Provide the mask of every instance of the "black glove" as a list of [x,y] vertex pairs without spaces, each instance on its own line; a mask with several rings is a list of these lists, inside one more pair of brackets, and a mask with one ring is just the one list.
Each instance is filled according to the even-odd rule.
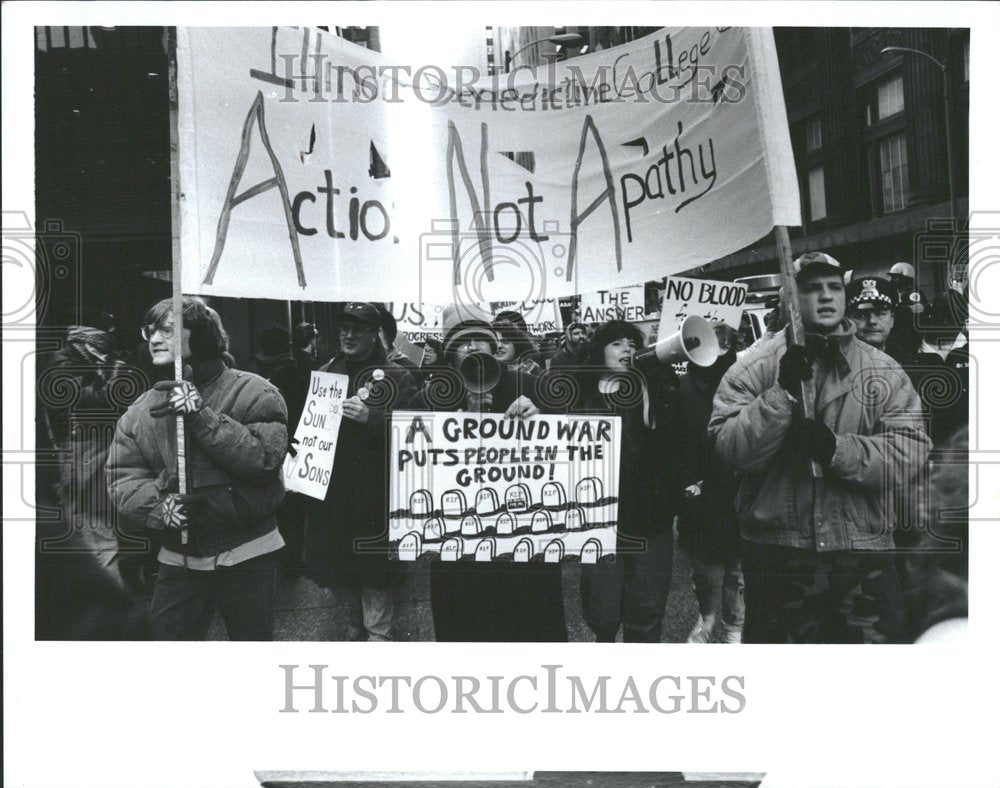
[[798,345],[790,345],[779,362],[778,381],[779,385],[794,396],[799,397],[801,384],[813,378],[813,370],[812,366],[816,355],[805,347]]
[[802,456],[809,457],[822,465],[829,465],[833,458],[836,448],[836,435],[823,422],[812,419],[797,419],[792,424],[789,430],[787,439],[790,443]]
[[165,398],[149,408],[150,415],[156,418],[168,416],[187,415],[196,413],[202,409],[204,403],[196,387],[189,381],[160,381],[153,386],[155,390],[165,392]]

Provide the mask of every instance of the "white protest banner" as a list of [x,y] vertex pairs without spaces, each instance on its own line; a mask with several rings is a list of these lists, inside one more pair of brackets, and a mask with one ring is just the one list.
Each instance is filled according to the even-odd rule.
[[493,302],[489,305],[494,318],[504,311],[516,311],[524,318],[529,334],[534,335],[543,335],[548,333],[562,331],[563,325],[558,299],[540,299],[536,300],[516,302],[510,301]]
[[392,415],[390,453],[389,545],[398,560],[413,560],[426,555],[446,560],[581,561],[592,564],[616,550],[621,421],[617,416],[535,416],[529,419],[508,419],[499,414],[487,414],[395,411]]
[[298,492],[320,500],[324,499],[330,482],[342,415],[341,407],[348,388],[348,375],[313,371],[303,412],[293,437],[298,441],[296,456],[286,455],[283,471],[286,491]]
[[407,302],[386,302],[386,309],[392,313],[397,322],[397,331],[412,343],[423,342],[430,338],[442,340],[442,314],[445,307],[441,304],[427,304]]
[[687,316],[695,315],[710,321],[723,322],[734,328],[739,328],[748,289],[748,284],[667,276],[663,297],[658,334],[661,338],[676,333]]
[[623,320],[631,322],[639,322],[646,319],[645,304],[645,285],[627,287],[582,294],[580,298],[580,323],[602,323],[611,320]]
[[621,46],[552,64],[473,79],[469,70],[399,62],[315,28],[183,28],[178,29],[180,243],[184,293],[323,301],[366,300],[487,302],[560,297],[652,280],[717,259],[766,236],[775,225],[800,225],[800,201],[772,32],[769,28],[694,27],[662,30]]

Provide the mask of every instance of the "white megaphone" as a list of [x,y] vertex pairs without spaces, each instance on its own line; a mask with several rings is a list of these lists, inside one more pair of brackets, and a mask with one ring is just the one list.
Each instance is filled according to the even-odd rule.
[[687,361],[701,367],[710,367],[719,356],[720,349],[713,324],[701,317],[691,315],[686,318],[677,332],[660,340],[654,345],[639,352],[633,358],[633,365],[638,366],[654,361],[664,365]]

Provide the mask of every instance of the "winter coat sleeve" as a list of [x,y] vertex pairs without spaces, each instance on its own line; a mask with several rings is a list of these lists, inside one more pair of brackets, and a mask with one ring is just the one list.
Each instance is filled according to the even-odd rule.
[[244,423],[206,407],[187,420],[192,439],[198,443],[199,448],[237,481],[255,482],[267,480],[283,462],[287,449],[286,406],[278,390],[270,384],[265,384],[247,409]]
[[717,390],[713,403],[713,413],[708,427],[709,433],[714,439],[717,456],[733,468],[743,472],[759,471],[769,464],[781,446],[792,420],[794,402],[776,382],[769,385],[761,381],[758,366],[763,360],[755,359],[756,363],[736,363],[724,376]]
[[170,481],[165,474],[156,474],[151,468],[151,464],[143,454],[135,433],[138,423],[137,414],[130,409],[118,422],[105,466],[108,493],[112,503],[119,512],[143,524],[162,496]]
[[885,407],[871,435],[849,434],[838,434],[836,449],[828,469],[838,477],[873,490],[881,490],[888,486],[901,486],[907,483],[927,460],[932,443],[923,428],[922,409],[920,399],[904,372],[899,369],[880,377],[879,386],[889,386]]

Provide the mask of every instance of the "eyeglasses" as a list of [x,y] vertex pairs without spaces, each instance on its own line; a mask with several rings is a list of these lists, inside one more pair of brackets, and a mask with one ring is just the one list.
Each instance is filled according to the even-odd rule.
[[141,336],[146,341],[150,341],[152,337],[155,333],[159,333],[163,339],[170,339],[173,335],[173,326],[164,326],[156,324],[150,324],[141,328]]

